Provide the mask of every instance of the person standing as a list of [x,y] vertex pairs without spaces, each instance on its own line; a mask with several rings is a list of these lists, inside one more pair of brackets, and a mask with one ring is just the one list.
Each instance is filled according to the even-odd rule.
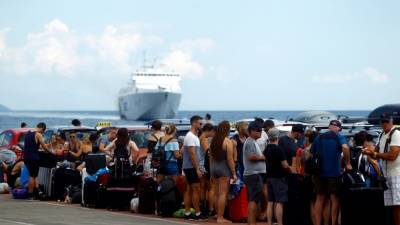
[[248,123],[246,122],[239,122],[236,124],[236,128],[237,132],[232,138],[233,143],[236,148],[237,156],[236,163],[237,161],[237,169],[239,174],[239,178],[242,179],[243,179],[244,168],[243,161],[243,147],[246,140],[248,136]]
[[[199,130],[202,126],[202,118],[196,115],[190,118],[191,128],[187,134],[184,139],[183,162],[183,169],[185,176],[187,186],[184,195],[185,215],[185,219],[198,221],[207,219],[206,215],[202,214],[200,208],[200,195],[201,191],[200,186],[200,178],[202,177],[202,173],[200,167],[199,159],[200,151],[200,141],[197,135]],[[192,215],[190,211],[192,204],[195,211],[195,215]]]
[[203,212],[208,213],[209,217],[215,215],[214,204],[215,206],[215,193],[214,186],[212,183],[213,179],[210,179],[210,142],[215,135],[216,129],[217,128],[210,123],[206,123],[208,124],[203,125],[201,135],[199,136],[201,149],[200,154],[200,158],[199,162],[201,170],[203,174],[200,180],[201,189],[202,191],[200,197],[202,204]]
[[225,209],[227,198],[229,183],[231,177],[234,182],[237,178],[235,170],[234,156],[233,149],[233,145],[232,141],[228,138],[230,130],[230,125],[228,121],[222,121],[218,126],[215,136],[212,141],[210,148],[210,167],[211,177],[213,180],[214,190],[216,191],[217,213],[217,223],[222,223],[231,222],[223,218]]
[[162,122],[160,120],[156,120],[151,123],[151,128],[152,132],[151,136],[149,136],[148,140],[147,149],[148,149],[144,167],[144,169],[146,173],[151,173],[151,168],[155,165],[152,165],[152,161],[153,153],[156,149],[156,147],[160,140],[165,134],[162,130],[162,126],[163,126]]
[[257,208],[257,204],[263,200],[263,183],[266,171],[265,158],[259,146],[256,141],[257,139],[261,138],[262,126],[258,123],[254,121],[249,124],[248,128],[249,136],[246,140],[244,144],[243,151],[244,175],[244,181],[246,185],[247,189],[248,201],[248,224],[252,225],[256,224]]
[[270,131],[268,130],[275,127],[275,124],[273,120],[269,119],[267,121],[266,119],[263,125],[265,133],[266,132]]
[[315,206],[315,219],[316,225],[320,225],[323,214],[324,206],[327,200],[331,202],[331,225],[338,225],[339,201],[339,193],[341,181],[340,179],[341,175],[341,164],[342,160],[341,156],[342,152],[347,171],[352,169],[350,162],[350,151],[344,136],[340,134],[341,126],[341,122],[337,120],[332,120],[329,124],[329,131],[326,132],[318,136],[315,140],[311,148],[311,152],[313,155],[318,154],[320,161],[320,170],[319,175],[316,176],[315,181],[315,187],[317,195]]
[[71,125],[76,127],[80,127],[82,125],[80,120],[78,119],[74,119],[71,121]]
[[300,124],[297,124],[293,125],[290,133],[279,138],[279,145],[281,149],[285,152],[285,154],[287,161],[292,168],[293,171],[296,171],[296,154],[297,148],[296,141],[300,139],[304,134],[305,130],[304,126]]
[[383,174],[386,176],[388,189],[384,193],[384,200],[385,206],[389,207],[393,207],[394,225],[400,225],[400,157],[398,157],[400,152],[400,131],[396,129],[393,123],[393,117],[385,112],[381,117],[381,124],[383,131],[379,138],[377,146],[375,148],[371,146],[365,149],[363,153],[371,156],[375,159],[381,159],[383,166]]
[[41,122],[37,124],[36,129],[32,131],[28,131],[25,137],[24,144],[24,163],[29,172],[30,176],[28,185],[28,189],[29,197],[33,199],[33,194],[34,190],[38,185],[37,179],[39,171],[39,149],[40,147],[47,151],[50,151],[48,146],[45,142],[43,136],[44,131],[45,133],[46,127],[46,123]]
[[270,128],[268,132],[269,142],[264,152],[264,155],[266,159],[267,172],[268,195],[268,202],[267,211],[268,225],[272,225],[273,218],[273,214],[275,214],[275,218],[277,219],[278,225],[283,225],[283,209],[284,205],[288,200],[288,184],[286,180],[286,175],[291,172],[291,168],[287,162],[285,154],[283,150],[278,146],[279,130],[275,128]]

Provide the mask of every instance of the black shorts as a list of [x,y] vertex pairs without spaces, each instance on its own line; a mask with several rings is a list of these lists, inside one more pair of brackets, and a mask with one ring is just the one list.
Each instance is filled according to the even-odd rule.
[[188,169],[185,169],[183,170],[185,175],[186,180],[189,185],[193,184],[200,183],[200,180],[197,174],[196,169],[192,168]]
[[288,201],[288,184],[285,178],[269,178],[268,181],[268,200],[269,202],[273,202],[284,203]]
[[39,169],[39,161],[34,160],[30,161],[32,160],[27,160],[25,161],[24,162],[24,163],[29,172],[30,177],[31,177],[35,178],[38,177]]
[[252,175],[244,176],[244,183],[246,184],[247,190],[248,201],[250,202],[254,202],[258,203],[262,201],[264,199],[263,190],[263,183],[265,175],[266,174],[256,174]]
[[329,195],[333,194],[336,195],[340,194],[341,186],[341,179],[339,178],[318,177],[315,177],[315,190],[317,194],[322,195]]

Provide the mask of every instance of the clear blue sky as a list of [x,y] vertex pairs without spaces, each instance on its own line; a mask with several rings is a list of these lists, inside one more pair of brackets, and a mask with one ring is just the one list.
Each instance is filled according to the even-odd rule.
[[131,0],[123,1],[14,1],[0,2],[0,103],[13,109],[54,110],[115,110],[117,94],[120,87],[128,82],[130,73],[139,66],[144,52],[169,68],[182,73],[184,77],[182,82],[183,96],[180,109],[189,110],[278,110],[339,109],[371,109],[382,104],[400,102],[399,88],[400,84],[400,28],[400,1],[339,0],[335,1],[175,1],[135,1]]

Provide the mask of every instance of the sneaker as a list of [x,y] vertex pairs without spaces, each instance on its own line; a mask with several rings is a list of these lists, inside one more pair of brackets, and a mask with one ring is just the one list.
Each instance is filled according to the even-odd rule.
[[195,215],[194,218],[195,216],[195,221],[207,221],[208,219],[209,218],[205,215],[201,213],[199,216]]
[[208,212],[208,216],[211,217],[215,216],[217,214],[215,210],[209,210]]
[[195,221],[195,215],[191,213],[188,215],[185,214],[184,219],[187,220],[191,221]]

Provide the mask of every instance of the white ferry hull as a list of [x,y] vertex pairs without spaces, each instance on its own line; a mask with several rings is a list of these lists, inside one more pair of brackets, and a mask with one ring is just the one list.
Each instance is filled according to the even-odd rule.
[[164,119],[174,118],[177,114],[181,98],[181,93],[167,92],[141,92],[137,93],[129,93],[119,96],[119,106],[120,114],[121,118],[129,120],[143,120]]

